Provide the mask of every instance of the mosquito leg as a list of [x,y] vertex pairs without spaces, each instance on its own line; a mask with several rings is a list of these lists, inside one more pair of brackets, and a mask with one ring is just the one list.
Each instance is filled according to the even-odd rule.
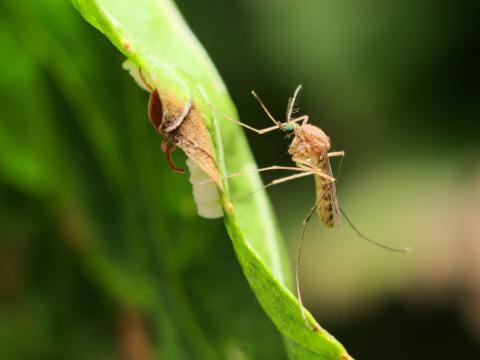
[[[315,173],[316,175],[315,169],[313,169],[306,167],[293,167],[272,165],[272,166],[252,170],[229,174],[224,177],[225,179],[239,176],[243,176],[252,173],[256,173],[275,170],[279,170],[298,171],[302,173]],[[207,180],[207,182],[213,181],[211,180]],[[256,190],[254,191],[259,191],[260,189]]]
[[299,304],[302,317],[306,324],[310,327],[315,331],[321,331],[317,323],[310,323],[307,318],[301,295],[300,282],[300,262],[301,258],[302,250],[306,227],[312,216],[319,205],[326,195],[330,190],[333,184],[329,184],[331,185],[324,191],[321,198],[317,200],[315,204],[310,210],[307,215],[304,219],[302,224],[301,235],[300,239],[298,244],[297,253],[295,264],[295,273],[296,285],[297,297]]
[[176,167],[172,160],[171,155],[172,153],[176,148],[175,144],[171,143],[169,139],[165,138],[162,142],[161,144],[161,148],[162,150],[165,154],[168,165],[172,171],[179,173],[184,173],[185,171],[184,169]]
[[292,175],[276,179],[265,185],[235,200],[240,201],[247,198],[257,192],[282,183],[299,178],[314,175],[314,173],[310,171],[303,170],[304,172],[299,173]]
[[331,157],[344,157],[345,155],[345,151],[338,151],[334,152],[329,152],[328,155],[329,159]]
[[294,119],[289,120],[289,121],[294,122],[298,122],[302,121],[302,125],[304,125],[308,122],[309,118],[309,116],[307,115],[303,115]]
[[304,172],[288,176],[282,178],[276,179],[265,185],[264,188],[269,188],[269,187],[293,180],[298,178],[313,175],[315,175],[315,173],[310,171],[306,171]]
[[289,120],[289,122],[298,122],[302,121],[302,123],[304,123],[308,122],[308,115],[305,115]]
[[[316,175],[316,173],[306,168],[305,169],[299,168],[294,168],[294,169],[302,172],[284,177],[276,179],[265,185],[241,197],[236,199],[236,201],[240,201],[245,199],[257,192],[270,187],[303,177],[314,175]],[[315,206],[312,211],[312,214],[318,204],[328,191],[327,189],[322,197]],[[301,307],[302,311],[302,316],[304,316],[303,304]],[[329,186],[329,190],[332,185],[333,185],[333,181]],[[299,300],[301,304],[300,292],[299,294]],[[304,229],[301,231],[304,232]]]
[[[280,122],[276,122],[277,125],[261,129],[259,129],[249,125],[237,120],[232,117],[225,114],[220,111],[215,107],[211,104],[208,105],[224,118],[239,125],[260,135],[262,135],[278,129],[281,129],[280,125],[281,123]],[[291,120],[288,121],[295,122],[305,121],[306,117],[308,122],[308,117],[309,116],[305,115]]]
[[[262,129],[257,129],[250,126],[246,124],[240,122],[233,119],[231,119],[239,125],[256,132],[261,135],[270,132],[274,130],[280,129],[282,128],[278,125]],[[305,115],[295,119],[289,120],[291,122],[297,122],[304,121],[304,122],[308,121],[308,117],[309,116]]]
[[283,166],[272,165],[272,166],[262,168],[243,172],[230,174],[226,176],[225,177],[225,178],[229,178],[244,175],[250,173],[255,173],[274,170],[282,170],[301,171],[303,172],[308,171],[312,171],[309,169],[297,167],[293,167]]
[[304,169],[304,171],[309,171],[313,173],[318,176],[319,176],[327,180],[332,183],[333,183],[337,180],[336,179],[329,175],[325,173],[320,169],[319,168],[315,168],[308,166],[303,167],[303,166],[298,167],[301,169]]
[[300,283],[300,263],[301,257],[304,238],[306,227],[312,216],[319,205],[319,201],[317,201],[304,219],[302,225],[301,236],[300,240],[298,244],[297,253],[295,264],[295,273],[296,287],[297,297],[299,304],[302,317],[305,322],[308,326],[312,325],[308,323],[305,312],[305,308],[303,302],[301,294]]
[[262,129],[258,129],[242,122],[237,120],[230,116],[225,114],[220,111],[214,106],[212,104],[208,103],[211,108],[213,109],[224,118],[241,126],[252,131],[256,132],[256,133],[261,135],[275,130],[279,129],[278,125],[273,126]]
[[335,182],[335,178],[325,173],[320,169],[316,167],[312,167],[312,166],[308,160],[293,157],[292,160],[297,163],[301,165],[305,165],[303,166],[298,167],[301,169],[305,169],[309,171],[313,172],[317,175],[331,182]]
[[262,129],[258,129],[246,124],[236,120],[230,117],[225,116],[227,115],[221,115],[223,116],[229,120],[234,122],[239,125],[245,128],[255,132],[260,135],[279,129],[279,126],[276,125],[274,126]]
[[334,182],[335,180],[334,178],[324,173],[319,169],[306,166],[295,167],[281,166],[274,165],[268,167],[237,173],[230,174],[224,177],[229,178],[248,174],[249,173],[256,173],[275,170],[286,170],[293,171],[306,172],[314,174],[324,178],[330,182]]

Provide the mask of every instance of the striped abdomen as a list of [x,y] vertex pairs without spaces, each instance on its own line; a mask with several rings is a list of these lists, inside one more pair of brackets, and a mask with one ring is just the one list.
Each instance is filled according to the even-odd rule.
[[[340,226],[339,212],[335,183],[328,180],[320,176],[315,175],[316,190],[317,212],[321,220],[326,227],[332,228],[336,226]],[[325,155],[317,161],[317,167],[323,171],[326,175],[333,176],[328,156]]]

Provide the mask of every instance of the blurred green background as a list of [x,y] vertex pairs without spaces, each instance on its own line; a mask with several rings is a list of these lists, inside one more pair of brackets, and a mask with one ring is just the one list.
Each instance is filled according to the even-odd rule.
[[[443,359],[480,357],[480,86],[478,3],[473,1],[299,1],[207,0],[200,2],[178,0],[177,5],[217,65],[245,122],[258,128],[271,125],[249,92],[254,88],[277,118],[285,114],[287,99],[300,82],[305,88],[297,106],[331,137],[335,150],[346,150],[337,192],[341,205],[363,232],[393,246],[411,245],[414,251],[405,255],[393,254],[364,243],[345,223],[342,232],[327,230],[314,217],[307,228],[301,276],[305,303],[322,325],[338,338],[356,359]],[[187,177],[170,172],[160,149],[160,139],[146,120],[146,96],[120,67],[123,57],[65,1],[0,0],[0,192],[0,357],[7,359],[218,359],[285,359],[281,338],[263,313],[246,284],[221,222],[198,218]],[[303,218],[314,203],[313,179],[302,179],[271,189],[271,197],[293,258]],[[280,132],[262,136],[247,133],[259,166],[289,164],[288,142]],[[184,154],[176,153],[177,162],[184,162]],[[267,182],[278,174],[265,174]]]

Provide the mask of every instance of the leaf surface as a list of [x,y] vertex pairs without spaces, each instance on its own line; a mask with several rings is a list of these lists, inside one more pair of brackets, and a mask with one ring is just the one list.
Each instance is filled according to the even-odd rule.
[[[173,3],[168,0],[141,0],[133,2],[122,0],[72,0],[75,6],[88,22],[100,31],[127,57],[151,77],[157,89],[183,104],[190,100],[196,106],[212,140],[212,152],[221,175],[250,171],[256,167],[241,128],[223,116],[238,118],[235,108],[224,84],[206,52],[189,29]],[[244,196],[261,188],[262,184],[258,175],[254,173],[233,178],[224,185],[221,196],[225,214],[224,221],[242,269],[259,302],[277,328],[284,337],[289,357],[299,359],[350,359],[344,347],[326,331],[320,328],[308,312],[307,319],[311,326],[317,326],[319,330],[314,332],[306,324],[301,315],[298,302],[291,292],[292,280],[286,252],[270,204],[264,191],[259,191],[248,197]]]

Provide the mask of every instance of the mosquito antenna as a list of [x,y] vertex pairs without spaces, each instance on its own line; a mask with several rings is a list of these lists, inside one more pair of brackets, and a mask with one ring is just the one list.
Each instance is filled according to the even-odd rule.
[[298,95],[298,91],[296,91],[294,95],[294,96],[289,98],[287,106],[286,121],[291,121],[292,117],[292,114],[296,113],[298,110],[299,109],[294,109],[295,104],[297,95]]
[[287,107],[287,121],[290,121],[294,106],[299,93],[302,88],[302,85],[298,85],[294,93],[293,97],[289,98],[288,106]]
[[291,98],[290,96],[288,102],[287,106],[286,119],[288,121],[290,121],[291,116],[293,112],[292,96]]
[[271,114],[258,95],[253,91],[251,91],[252,94],[256,99],[259,103],[260,105],[267,115],[274,123],[276,125],[280,128],[280,124]]
[[409,252],[411,249],[410,245],[404,248],[399,248],[391,247],[387,245],[380,243],[368,237],[362,233],[357,228],[346,214],[344,210],[340,207],[340,210],[344,218],[351,227],[356,233],[359,237],[374,245],[387,250],[394,252],[400,252],[402,253]]

